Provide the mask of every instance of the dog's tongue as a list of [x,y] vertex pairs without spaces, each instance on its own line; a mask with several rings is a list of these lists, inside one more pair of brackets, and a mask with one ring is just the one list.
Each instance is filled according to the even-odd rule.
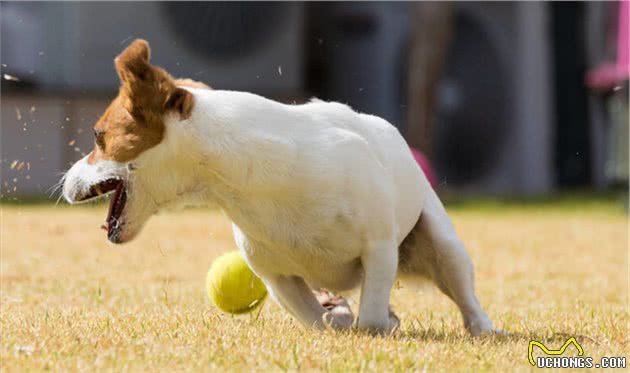
[[114,193],[113,194],[110,198],[108,213],[104,224],[102,224],[100,228],[108,232],[109,232],[110,221],[114,212],[115,206],[124,187],[124,185],[121,181],[117,186]]

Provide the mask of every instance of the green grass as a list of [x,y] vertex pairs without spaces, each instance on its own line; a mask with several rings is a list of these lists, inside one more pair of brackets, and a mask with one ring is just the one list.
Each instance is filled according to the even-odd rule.
[[[482,303],[498,327],[513,333],[507,337],[468,338],[455,306],[431,286],[401,283],[392,293],[392,304],[402,320],[402,329],[390,337],[374,337],[358,332],[320,332],[304,329],[283,310],[269,300],[259,313],[236,317],[220,313],[210,305],[204,293],[204,276],[213,258],[233,247],[229,222],[219,213],[202,209],[160,215],[152,219],[139,239],[126,246],[108,245],[99,226],[105,215],[104,206],[81,207],[3,204],[0,231],[0,368],[3,372],[52,371],[372,371],[533,371],[526,358],[529,339],[538,339],[550,348],[559,348],[568,337],[575,336],[589,357],[628,355],[630,316],[628,310],[628,219],[614,196],[570,196],[551,200],[503,201],[452,201],[448,204],[453,220],[475,263],[478,292]],[[353,292],[349,298],[355,308],[359,297]],[[576,355],[571,346],[566,354]]]

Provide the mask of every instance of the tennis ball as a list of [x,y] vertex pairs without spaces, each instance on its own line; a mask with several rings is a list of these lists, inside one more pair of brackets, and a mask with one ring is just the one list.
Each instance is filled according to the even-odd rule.
[[239,252],[233,251],[222,255],[213,262],[206,276],[206,287],[209,297],[216,307],[228,313],[237,314],[251,312],[261,304],[266,296],[267,290],[264,284],[251,270],[248,265]]

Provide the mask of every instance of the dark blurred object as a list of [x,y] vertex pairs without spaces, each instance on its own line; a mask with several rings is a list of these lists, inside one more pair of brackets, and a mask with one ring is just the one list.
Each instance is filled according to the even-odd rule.
[[436,150],[434,157],[441,178],[454,187],[467,185],[491,174],[501,155],[511,125],[508,116],[511,102],[509,82],[511,75],[515,73],[500,54],[499,45],[495,44],[483,19],[465,11],[458,11],[455,20],[456,37],[447,57],[446,75],[441,83],[437,110],[439,117],[434,139]]
[[472,3],[472,2],[455,3],[454,14],[455,25],[453,40],[448,53],[444,77],[439,85],[436,106],[437,115],[433,139],[433,158],[442,189],[455,192],[524,195],[546,194],[553,189],[552,98],[550,62],[550,32],[548,25],[550,14],[548,4],[534,2]]
[[429,158],[433,158],[432,146],[437,90],[445,66],[448,49],[453,33],[453,4],[448,2],[419,2],[412,5],[411,18],[408,74],[407,85],[408,97],[406,136],[410,145],[422,150]]
[[591,181],[591,145],[589,139],[587,90],[583,83],[583,77],[586,69],[585,34],[584,25],[585,3],[579,2],[554,2],[549,4],[552,10],[554,45],[553,43],[556,117],[555,155],[556,183],[562,187],[578,187],[588,185]]
[[0,89],[4,94],[11,93],[29,92],[37,88],[36,81],[30,79],[26,80],[19,78],[9,69],[2,69],[2,75],[0,78]]
[[[191,2],[184,5],[180,2],[165,2],[163,6],[165,16],[169,21],[181,41],[194,50],[209,59],[232,61],[239,58],[254,57],[257,52],[271,42],[281,30],[283,24],[289,15],[289,8],[281,2]],[[199,37],[201,30],[203,37]]]

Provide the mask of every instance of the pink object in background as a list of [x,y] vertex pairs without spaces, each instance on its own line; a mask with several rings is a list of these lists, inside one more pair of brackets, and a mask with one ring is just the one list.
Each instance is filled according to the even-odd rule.
[[613,89],[630,76],[630,72],[629,29],[629,4],[628,0],[623,0],[619,2],[617,32],[616,61],[603,63],[587,72],[586,79],[586,83],[591,89],[599,91],[608,91]]
[[436,180],[435,174],[427,157],[421,152],[415,148],[411,147],[411,151],[415,159],[423,171],[428,180],[433,188],[435,189],[437,185]]

